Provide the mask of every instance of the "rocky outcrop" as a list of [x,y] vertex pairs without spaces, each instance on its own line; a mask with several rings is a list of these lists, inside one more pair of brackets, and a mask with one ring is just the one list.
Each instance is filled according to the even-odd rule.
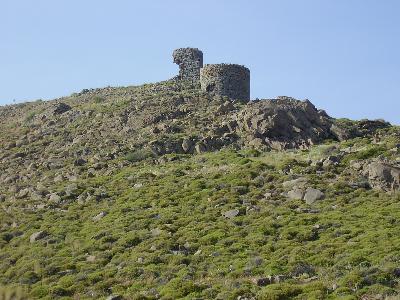
[[334,137],[330,129],[333,120],[324,112],[316,109],[314,105],[309,101],[301,101],[286,97],[281,97],[273,100],[264,100],[251,103],[237,114],[236,118],[239,132],[250,142],[255,140],[264,145],[277,150],[281,150],[289,148],[306,148],[325,139]]
[[377,130],[390,127],[391,124],[382,120],[363,120],[359,121],[343,120],[334,120],[334,122],[331,126],[330,130],[337,139],[341,141],[358,137],[366,136],[375,134]]
[[380,162],[376,161],[371,163],[366,166],[365,170],[367,174],[370,185],[374,188],[380,190],[388,191],[392,191],[399,190],[400,186],[400,167],[388,164],[389,163]]
[[351,161],[351,168],[358,172],[362,176],[368,181],[369,186],[375,189],[388,192],[400,190],[400,165],[387,161],[377,159],[379,160]]

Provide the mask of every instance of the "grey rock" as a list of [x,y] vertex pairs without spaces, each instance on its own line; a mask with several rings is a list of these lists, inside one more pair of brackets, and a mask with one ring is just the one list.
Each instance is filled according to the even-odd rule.
[[53,181],[56,183],[61,182],[65,181],[64,180],[64,176],[60,174],[56,176]]
[[187,153],[188,151],[189,153],[192,148],[193,148],[193,144],[194,144],[192,140],[188,139],[184,139],[182,143],[182,147],[183,151]]
[[370,184],[374,189],[386,191],[392,191],[399,190],[400,186],[400,167],[395,166],[388,163],[375,161],[369,164],[366,168],[368,175],[368,179]]
[[288,198],[292,200],[299,200],[303,199],[304,195],[304,190],[296,187],[294,189],[290,190],[287,194]]
[[143,187],[143,183],[135,183],[133,186],[133,188],[138,189],[142,187]]
[[32,192],[30,196],[32,200],[39,201],[43,199],[41,194],[35,191],[33,192]]
[[59,115],[64,113],[72,109],[70,106],[64,103],[60,103],[56,105],[53,111],[54,116],[55,115]]
[[311,188],[307,188],[307,189],[304,195],[304,198],[303,198],[307,204],[312,204],[318,200],[322,199],[324,197],[324,193],[317,189]]
[[267,145],[273,149],[279,150],[295,148],[307,149],[312,145],[325,139],[334,137],[330,129],[332,121],[327,115],[317,110],[309,100],[301,101],[291,98],[286,97],[277,99],[265,100],[253,103],[251,102],[237,113],[236,118],[238,125],[237,131],[242,135],[248,136],[247,140],[252,140],[250,137],[262,139]]
[[256,279],[256,281],[255,282],[257,286],[266,286],[272,283],[271,280],[271,278],[265,277],[264,278],[260,278]]
[[98,221],[103,218],[103,217],[107,215],[107,213],[103,211],[101,212],[97,215],[92,218],[93,221]]
[[326,158],[325,158],[322,163],[323,168],[324,167],[328,167],[333,165],[337,165],[340,161],[340,158],[337,156],[330,156]]
[[307,179],[303,177],[301,177],[299,178],[283,182],[282,185],[285,189],[291,189],[295,187],[298,187],[303,186],[307,183]]
[[200,144],[196,144],[195,148],[197,153],[199,153],[197,154],[203,153],[207,151],[207,148],[204,143],[198,143]]
[[75,160],[74,163],[75,166],[82,166],[86,164],[87,162],[86,160],[82,158],[79,158]]
[[150,231],[152,236],[159,236],[162,232],[163,231],[158,228],[154,228],[156,229],[151,229]]
[[223,105],[218,106],[217,110],[217,114],[225,114],[235,109],[234,105],[231,102],[227,101],[222,104]]
[[237,209],[235,209],[227,211],[222,214],[225,218],[233,218],[239,215],[240,213],[241,212]]
[[6,199],[5,195],[0,195],[0,202],[4,202]]
[[70,196],[75,195],[78,189],[78,188],[77,184],[73,183],[75,184],[71,184],[66,187],[65,192],[67,196]]
[[41,231],[33,233],[30,237],[30,243],[33,243],[37,241],[38,240],[42,239],[47,236],[47,233],[44,231]]
[[54,193],[52,194],[50,194],[49,201],[56,203],[57,203],[61,202],[61,198],[58,194]]
[[19,198],[24,198],[28,196],[30,192],[29,188],[25,188],[25,189],[20,190],[17,196]]

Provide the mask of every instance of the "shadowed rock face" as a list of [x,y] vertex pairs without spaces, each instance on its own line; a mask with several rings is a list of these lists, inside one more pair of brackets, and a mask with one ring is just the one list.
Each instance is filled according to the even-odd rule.
[[267,100],[251,103],[237,114],[237,119],[239,131],[248,135],[249,138],[256,140],[261,144],[277,149],[282,149],[300,147],[300,148],[307,147],[328,138],[336,138],[330,129],[334,121],[324,112],[316,109],[310,101],[299,101],[292,98],[280,98],[275,100]]
[[367,166],[366,171],[368,174],[368,178],[370,183],[373,188],[382,190],[387,191],[392,191],[400,189],[400,168],[383,162],[372,162]]

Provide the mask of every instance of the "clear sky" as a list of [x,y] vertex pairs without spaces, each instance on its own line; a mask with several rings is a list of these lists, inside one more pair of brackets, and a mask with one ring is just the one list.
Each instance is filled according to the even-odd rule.
[[334,117],[384,119],[400,125],[400,0],[204,0],[200,1],[182,0],[34,0],[0,0],[0,104],[40,99],[50,99],[71,94],[86,88],[134,85],[168,79],[177,73],[178,67],[172,63],[172,50],[181,47],[198,47],[203,51],[205,64],[226,62],[246,65],[251,71],[251,98],[271,98],[282,95],[303,99],[308,98],[319,108],[324,109]]

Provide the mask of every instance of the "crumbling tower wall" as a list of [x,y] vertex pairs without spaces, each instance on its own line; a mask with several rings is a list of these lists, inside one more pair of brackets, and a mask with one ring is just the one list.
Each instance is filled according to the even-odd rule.
[[173,62],[179,65],[179,71],[178,80],[185,80],[195,82],[200,80],[200,70],[203,66],[203,52],[196,48],[180,48],[173,51]]
[[228,96],[229,98],[248,101],[250,100],[250,70],[244,66],[233,64],[210,64],[203,67],[200,72],[200,77],[201,89],[204,91],[214,95]]

